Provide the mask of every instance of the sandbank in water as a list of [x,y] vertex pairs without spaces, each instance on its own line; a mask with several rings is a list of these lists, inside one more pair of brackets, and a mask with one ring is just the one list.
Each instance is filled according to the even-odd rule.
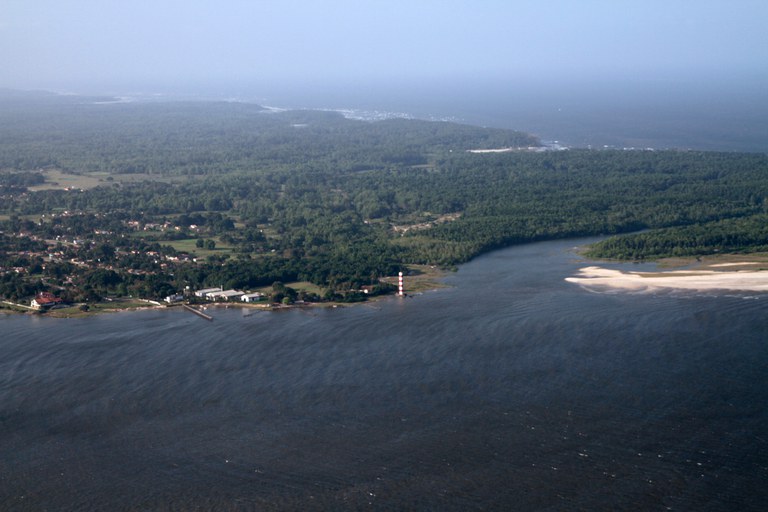
[[685,270],[661,272],[626,272],[603,268],[595,266],[581,268],[577,276],[566,278],[566,281],[590,288],[604,288],[632,291],[650,291],[668,289],[677,289],[702,291],[719,290],[768,292],[768,271],[757,271],[747,270],[741,271]]

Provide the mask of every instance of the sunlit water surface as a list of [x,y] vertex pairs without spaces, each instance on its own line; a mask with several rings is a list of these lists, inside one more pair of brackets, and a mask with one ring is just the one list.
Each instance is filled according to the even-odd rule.
[[214,309],[212,323],[181,310],[121,313],[82,319],[56,319],[32,316],[0,316],[0,510],[331,510],[335,509],[442,510],[761,510],[767,500],[768,458],[768,343],[768,295],[671,292],[656,294],[592,293],[563,280],[585,264],[570,250],[584,239],[534,244],[495,252],[473,261],[445,280],[450,287],[418,296],[347,308],[259,312],[237,309]]

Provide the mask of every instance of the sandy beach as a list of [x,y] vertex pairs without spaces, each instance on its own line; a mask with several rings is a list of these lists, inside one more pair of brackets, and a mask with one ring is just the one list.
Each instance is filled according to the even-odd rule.
[[678,289],[703,291],[712,290],[723,290],[768,292],[768,271],[745,270],[731,271],[699,270],[684,270],[657,272],[626,272],[603,268],[596,266],[581,268],[577,276],[566,278],[566,281],[588,288],[607,289],[615,289],[631,291],[650,291],[668,289]]

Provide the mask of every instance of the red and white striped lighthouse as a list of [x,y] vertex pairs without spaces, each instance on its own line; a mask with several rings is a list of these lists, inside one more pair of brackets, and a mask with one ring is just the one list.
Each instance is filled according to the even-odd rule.
[[404,294],[403,276],[403,272],[399,272],[398,277],[398,295],[402,297]]

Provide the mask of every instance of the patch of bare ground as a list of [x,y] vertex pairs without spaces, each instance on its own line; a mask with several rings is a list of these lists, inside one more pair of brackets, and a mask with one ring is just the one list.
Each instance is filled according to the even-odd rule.
[[[428,220],[421,222],[410,224],[393,225],[392,228],[396,233],[404,234],[410,231],[416,231],[429,229],[437,225],[455,221],[461,217],[462,213],[460,212],[454,212],[456,213],[451,213],[440,215]],[[429,216],[429,213],[424,215]]]

